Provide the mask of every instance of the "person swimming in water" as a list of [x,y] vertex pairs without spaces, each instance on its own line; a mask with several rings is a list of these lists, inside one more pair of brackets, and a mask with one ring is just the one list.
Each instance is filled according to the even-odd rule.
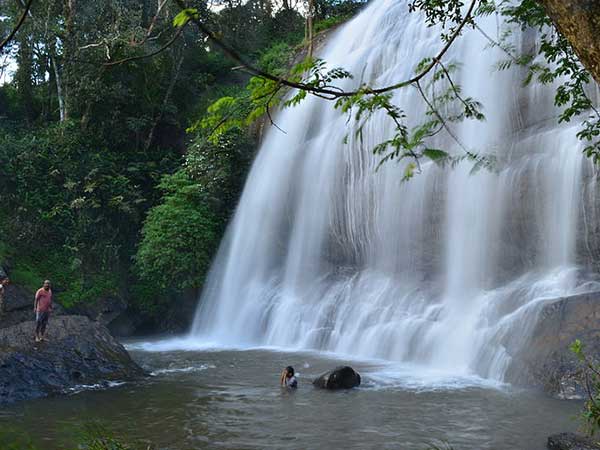
[[298,383],[295,374],[294,368],[291,366],[287,366],[283,371],[280,378],[280,384],[282,387],[293,388],[298,388]]

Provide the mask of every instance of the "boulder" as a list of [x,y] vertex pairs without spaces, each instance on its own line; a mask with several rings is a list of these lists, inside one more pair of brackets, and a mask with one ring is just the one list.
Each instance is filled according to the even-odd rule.
[[580,339],[586,349],[586,353],[592,358],[600,361],[600,293],[596,292],[548,300],[541,308],[528,343],[513,356],[513,363],[507,375],[509,381],[521,385],[538,386],[548,393],[558,398],[568,399],[583,398],[586,394],[579,382],[581,366],[574,354],[568,349],[575,339]]
[[[34,294],[25,288],[11,283],[6,288],[5,299],[5,310],[0,316],[0,329],[13,326],[26,321],[30,321],[34,319],[35,315],[33,311],[34,298]],[[55,302],[53,314],[56,316],[64,314],[63,308]]]
[[81,302],[68,309],[69,314],[86,316],[93,321],[101,323],[110,329],[110,325],[126,311],[128,305],[122,298],[115,296],[111,297],[99,298],[93,301],[87,302]]
[[600,442],[595,439],[588,438],[571,433],[561,433],[548,437],[547,446],[548,450],[600,450]]
[[354,369],[348,366],[340,366],[331,371],[324,373],[312,382],[314,386],[320,388],[333,390],[342,389],[348,389],[358,387],[361,383],[361,377]]
[[48,342],[35,343],[33,339],[34,322],[30,321],[6,328],[0,329],[0,404],[64,393],[81,385],[105,384],[111,381],[125,381],[132,380],[144,375],[143,371],[130,357],[122,345],[117,342],[103,325],[91,321],[85,316],[52,316],[48,326]]

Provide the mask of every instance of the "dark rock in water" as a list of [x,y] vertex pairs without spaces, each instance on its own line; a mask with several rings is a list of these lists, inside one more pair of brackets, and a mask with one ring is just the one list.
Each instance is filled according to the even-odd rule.
[[340,389],[348,389],[358,387],[361,383],[361,377],[354,369],[348,366],[340,366],[329,372],[323,374],[313,381],[313,385],[320,388],[333,390]]
[[541,310],[528,343],[512,355],[514,362],[507,375],[508,381],[522,385],[539,386],[546,392],[558,398],[565,399],[583,398],[585,394],[584,388],[579,381],[581,366],[576,357],[569,348],[575,339],[580,339],[586,348],[586,352],[591,358],[600,359],[600,293],[590,293],[548,300]]
[[600,441],[576,435],[572,433],[560,433],[549,437],[547,443],[547,448],[550,450],[600,450]]
[[134,379],[144,375],[143,371],[130,357],[122,345],[117,342],[103,325],[93,322],[82,316],[55,316],[50,318],[48,329],[48,342],[35,343],[33,337],[35,323],[31,321],[6,328],[0,329],[0,404],[64,393],[77,386],[86,385],[102,384],[112,381],[125,381]]

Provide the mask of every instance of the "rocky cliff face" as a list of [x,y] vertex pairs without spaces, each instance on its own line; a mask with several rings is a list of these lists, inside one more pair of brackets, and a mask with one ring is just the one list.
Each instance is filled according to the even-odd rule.
[[561,298],[547,301],[540,313],[529,344],[513,357],[515,361],[509,375],[509,379],[520,384],[538,386],[554,396],[561,398],[578,398],[584,395],[583,388],[577,380],[581,367],[576,358],[569,348],[575,339],[580,339],[586,347],[589,356],[600,360],[600,292]]
[[78,386],[100,384],[116,381],[126,381],[135,379],[143,375],[143,371],[130,357],[122,345],[115,340],[104,326],[83,316],[56,316],[51,318],[48,328],[48,342],[35,343],[33,338],[34,322],[30,321],[0,329],[0,404],[64,393]]

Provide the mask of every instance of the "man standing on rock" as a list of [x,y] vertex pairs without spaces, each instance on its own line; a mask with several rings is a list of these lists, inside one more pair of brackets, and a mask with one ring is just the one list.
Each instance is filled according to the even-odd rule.
[[36,318],[35,341],[38,342],[45,340],[46,329],[49,317],[52,310],[52,295],[51,284],[49,280],[45,280],[42,287],[36,292],[34,304],[34,311],[36,314]]
[[5,286],[9,284],[9,279],[5,277],[1,278],[0,279],[0,318],[2,318],[4,312],[5,306],[4,307]]

